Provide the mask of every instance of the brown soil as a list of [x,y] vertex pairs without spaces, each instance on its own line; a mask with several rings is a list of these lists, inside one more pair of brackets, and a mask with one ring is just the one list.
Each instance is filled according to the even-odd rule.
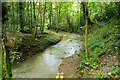
[[60,73],[63,72],[64,74],[64,78],[71,78],[76,74],[77,70],[78,66],[79,68],[80,61],[80,57],[78,55],[74,54],[72,56],[65,58],[64,58],[62,62],[58,68],[58,72]]

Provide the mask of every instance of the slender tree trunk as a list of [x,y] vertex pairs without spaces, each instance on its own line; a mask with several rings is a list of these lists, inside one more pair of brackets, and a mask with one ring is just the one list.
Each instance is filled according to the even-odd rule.
[[71,31],[71,25],[69,16],[68,9],[67,10],[67,22],[69,26],[69,30],[71,33],[72,29]]
[[31,6],[31,24],[30,29],[32,33],[32,2],[30,2]]
[[[79,13],[80,11],[80,19],[81,17],[81,2],[79,2],[80,6]],[[81,23],[81,21],[79,22]],[[80,24],[80,25],[81,25],[82,24]]]
[[6,35],[6,28],[4,27],[5,25],[6,20],[7,22],[7,18],[4,16],[7,15],[8,11],[7,6],[6,8],[5,3],[2,3],[2,24],[3,22],[2,26],[2,30],[3,28],[2,33],[3,33],[2,36],[2,55],[3,53],[2,58],[3,56],[2,61],[2,78],[3,80],[7,78],[10,78],[10,76],[8,72],[7,63],[6,59],[8,58],[6,58],[7,56],[7,55],[5,47],[5,43],[4,43]]
[[6,50],[5,47],[5,43],[4,42],[5,38],[2,39],[2,43],[3,57],[3,73],[2,71],[3,74],[1,75],[5,76],[2,78],[11,78],[12,76],[11,67],[10,63],[11,64],[10,62],[10,58],[9,54]]
[[45,4],[44,11],[43,22],[42,33],[44,32],[45,20],[45,16],[46,6],[46,2],[45,0]]
[[28,12],[29,22],[28,20],[29,24],[28,22],[29,26],[29,30],[31,28],[31,24],[30,19],[31,15],[30,17],[30,3],[29,1],[28,8]]
[[26,20],[27,20],[29,28],[30,28],[30,20],[29,16],[30,18],[29,13],[29,2],[27,2],[27,12],[28,16]]
[[50,6],[51,6],[49,18],[50,22],[50,28],[52,26],[52,22],[51,24],[52,18],[52,3],[51,1]]
[[36,25],[36,21],[35,10],[35,2],[33,2],[34,14],[34,29],[33,38],[35,38],[35,31],[36,33],[35,29]]
[[12,18],[13,30],[14,32],[15,30],[15,25],[14,14],[14,2],[12,2],[12,14],[13,12]]
[[67,22],[69,26],[69,30],[71,33],[71,28],[70,19],[68,15],[67,16]]
[[61,14],[61,3],[59,1],[59,7],[58,18],[58,27],[60,27],[60,23],[61,17],[60,12]]
[[[19,15],[18,10],[19,8],[17,6],[17,17]],[[17,21],[17,28],[16,28],[18,32],[18,25],[19,21]],[[18,2],[18,4],[19,4],[19,3]]]
[[120,0],[119,1],[118,9],[119,17],[120,19]]
[[[42,11],[41,11],[41,7],[43,7],[41,6],[41,2],[39,2],[39,6],[40,8],[39,8],[39,11],[40,11],[40,30],[42,32],[42,28],[43,26],[42,26]],[[41,6],[41,7],[40,6]]]
[[6,51],[4,43],[4,40],[5,38],[2,39],[2,44],[3,56],[3,71],[4,71],[2,75],[5,77],[3,78],[8,78],[9,77],[7,68],[6,57]]
[[[93,24],[92,23],[89,17],[88,16],[88,9],[86,9],[86,13],[88,22],[89,24]],[[83,12],[85,13],[85,5],[87,3],[83,2],[81,3],[83,7]],[[85,14],[84,14],[83,15],[85,19]]]
[[22,2],[19,2],[19,6],[20,12],[19,10],[20,18],[20,30],[22,33],[24,29],[23,16],[23,7]]
[[87,3],[85,3],[85,14],[86,26],[86,35],[85,39],[86,37],[85,41],[86,53],[86,59],[89,59],[89,57],[87,45],[87,32],[88,20],[86,12],[87,10]]
[[57,8],[56,11],[56,31],[58,34],[58,20],[59,22],[58,17],[58,6],[56,1],[55,3]]
[[[50,27],[54,28],[55,22],[54,21],[53,10],[52,11],[52,26]],[[51,4],[54,5],[54,4],[55,3]]]
[[38,11],[39,11],[37,15],[37,21],[36,32],[36,36],[38,32],[38,27],[41,27],[38,25],[40,21],[39,17],[40,19],[39,15],[40,17],[40,4],[39,2],[39,7]]
[[8,73],[11,78],[12,76],[12,72],[11,65],[11,61],[9,51],[10,53],[9,48],[7,45],[5,48],[6,50],[6,54],[7,52],[6,56],[6,60]]

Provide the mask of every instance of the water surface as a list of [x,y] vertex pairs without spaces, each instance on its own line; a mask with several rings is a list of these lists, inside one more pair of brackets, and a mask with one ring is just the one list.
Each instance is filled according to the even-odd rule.
[[45,51],[38,54],[34,56],[33,57],[26,60],[25,61],[18,64],[12,67],[12,72],[14,77],[19,78],[55,78],[58,70],[58,67],[62,61],[63,60],[60,58],[64,58],[73,55],[71,54],[79,53],[81,46],[81,40],[80,42],[81,37],[80,35],[72,33],[60,32],[61,35],[64,35],[63,39],[58,43],[45,49]]

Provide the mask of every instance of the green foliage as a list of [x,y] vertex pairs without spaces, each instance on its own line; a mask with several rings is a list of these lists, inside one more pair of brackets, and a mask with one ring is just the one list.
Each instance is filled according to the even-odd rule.
[[[44,34],[34,34],[38,37],[33,40],[32,34],[29,34],[17,33],[17,31],[21,30],[20,24],[22,24],[22,28],[23,26],[25,31],[26,30],[32,33],[35,31],[36,31],[37,27],[42,27],[43,23],[40,22],[44,22],[43,19],[45,19],[45,28],[52,29],[56,30],[57,29],[61,31],[73,32],[75,33],[84,34],[85,30],[85,26],[84,11],[83,12],[84,8],[82,5],[82,2],[81,4],[76,2],[53,2],[51,7],[50,2],[48,2],[46,3],[45,18],[43,17],[44,15],[44,2],[40,2],[40,4],[39,4],[35,2],[35,8],[34,10],[33,7],[33,2],[30,7],[30,2],[22,2],[22,4],[20,5],[18,4],[20,3],[14,2],[13,8],[14,6],[14,10],[13,10],[11,1],[10,3],[5,3],[5,6],[11,6],[6,8],[8,9],[2,9],[8,12],[5,16],[7,19],[5,23],[5,29],[4,31],[10,30],[15,32],[16,33],[14,47],[11,48],[9,54],[10,52],[11,63],[15,62],[13,61],[19,59],[32,54],[28,52],[32,52],[35,54],[38,52],[42,51],[48,46],[57,42],[61,39],[60,35],[54,34],[56,33]],[[85,41],[85,37],[84,35],[83,43],[80,56],[81,56],[82,61],[80,62],[80,66],[88,65],[96,69],[99,65],[99,56],[100,54],[104,54],[109,55],[110,53],[117,52],[119,46],[116,44],[119,44],[120,43],[119,36],[117,30],[118,29],[113,26],[118,26],[115,24],[118,24],[120,20],[116,21],[115,17],[118,17],[119,11],[118,7],[116,10],[116,4],[114,3],[101,3],[89,2],[87,7],[88,9],[88,17],[91,21],[96,22],[100,22],[101,20],[100,21],[101,17],[104,22],[108,22],[109,25],[103,27],[99,29],[97,25],[92,26],[88,26],[88,33],[90,33],[88,36],[88,49],[90,58],[87,62],[85,59],[86,59],[85,45],[84,46]],[[118,74],[120,72],[117,72],[117,68],[113,68],[114,70],[115,71],[110,73],[114,74]],[[113,25],[109,24],[111,22],[117,22]],[[107,74],[103,74],[102,77],[105,78]],[[35,13],[36,19],[35,21],[34,15],[34,11],[35,9]],[[110,18],[114,17],[112,16],[115,16],[113,20]],[[23,9],[20,9],[20,6],[23,7]],[[98,72],[98,73],[101,77],[101,73]],[[38,29],[38,32],[42,30],[40,29]],[[15,26],[13,28],[13,22]],[[13,18],[13,14],[14,12],[14,16]],[[22,12],[22,13],[20,12],[21,10]],[[111,21],[107,21],[110,20],[111,19]],[[31,25],[32,27],[32,28],[30,27]],[[35,25],[37,26],[32,26]],[[32,9],[32,13],[31,11]],[[13,20],[14,18],[14,22]],[[51,24],[50,22],[51,20]]]
[[[88,51],[91,51],[97,53],[97,54],[100,53],[107,53],[107,51],[111,50],[111,49],[115,51],[115,47],[119,46],[117,44],[118,40],[119,42],[118,37],[120,36],[116,35],[117,31],[118,30],[114,28],[114,25],[110,25],[112,24],[108,25],[100,29],[99,29],[91,34],[88,35]],[[82,52],[86,51],[85,50],[85,45],[83,45],[83,47],[81,51]],[[88,52],[90,53],[92,52]]]
[[11,51],[9,52],[11,61],[9,62],[13,63],[15,59],[20,59],[20,58],[22,55],[22,53],[13,51]]
[[[9,54],[10,54],[11,63],[14,64],[19,61],[25,60],[24,59],[28,56],[33,55],[39,52],[44,51],[44,50],[46,47],[56,43],[59,41],[60,41],[61,37],[62,36],[53,32],[41,34],[39,35],[40,37],[34,39],[36,40],[33,40],[32,34],[26,34],[18,32],[16,32],[15,36],[16,36],[15,40],[14,45],[10,50]],[[30,53],[31,52],[33,53]]]
[[[93,20],[97,20],[99,23],[101,20],[105,22],[108,22],[114,15],[117,15],[117,12],[116,12],[117,10],[116,9],[115,3],[97,3],[96,6],[94,7],[95,11],[94,13],[95,15]],[[104,5],[105,5],[105,6]],[[96,7],[97,6],[97,7]],[[101,7],[102,7],[102,8]],[[98,10],[97,10],[98,9]],[[97,11],[96,10],[97,10]]]
[[[87,64],[88,65],[93,67],[94,68],[98,68],[100,66],[99,55],[105,54],[106,55],[112,54],[113,53],[117,53],[118,45],[118,44],[120,41],[120,40],[118,40],[119,37],[117,33],[118,33],[117,27],[116,29],[115,26],[117,26],[113,24],[109,24],[99,29],[98,27],[97,29],[96,26],[92,26],[96,28],[96,30],[97,31],[91,32],[88,36],[88,50],[90,59],[88,60],[86,60],[85,44],[85,36],[83,36],[83,43],[82,47],[80,51],[81,51],[79,55],[81,59],[80,63],[80,67],[81,67]],[[99,75],[96,77],[104,78],[108,77],[106,75],[108,74],[104,74],[99,72],[97,74]],[[117,75],[118,73],[119,72],[113,72]],[[90,28],[93,29],[95,28]],[[119,76],[115,76],[117,77]]]
[[107,68],[107,69],[109,73],[102,73],[101,71],[97,70],[95,74],[97,75],[96,78],[120,78],[120,68],[118,66],[114,66],[110,68]]

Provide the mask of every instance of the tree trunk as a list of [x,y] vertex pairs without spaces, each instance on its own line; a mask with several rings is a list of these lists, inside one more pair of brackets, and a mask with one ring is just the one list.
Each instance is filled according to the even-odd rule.
[[45,16],[46,6],[46,2],[45,0],[45,4],[44,11],[43,22],[42,33],[44,32],[45,20]]
[[58,7],[57,2],[55,2],[56,6],[56,31],[58,34],[58,20],[59,22],[58,17]]
[[7,20],[8,19],[4,16],[7,15],[8,11],[7,6],[6,8],[4,1],[2,4],[2,37],[6,36],[5,35],[6,30],[5,27],[5,23]]
[[[80,10],[81,12],[81,2],[79,2],[80,6],[79,12],[80,12],[80,17],[81,19],[81,14]],[[81,23],[81,21],[79,22]],[[79,25],[81,26],[81,24]]]
[[67,8],[67,22],[69,26],[69,31],[72,32],[70,20],[68,10],[68,6]]
[[35,2],[33,2],[34,14],[34,28],[33,37],[35,40],[35,31],[36,33],[35,29],[36,25],[36,21],[35,10]]
[[32,2],[30,2],[31,6],[31,24],[30,29],[32,33]]
[[[53,14],[53,9],[52,11],[52,26],[50,27],[54,28],[54,24],[55,26],[54,22],[55,24],[54,20],[55,22]],[[54,3],[53,4],[54,6]]]
[[42,26],[43,28],[42,23],[42,13],[41,9],[40,5],[41,7],[41,2],[39,2],[39,5],[40,9],[39,7],[40,15],[40,30],[42,33]]
[[[17,28],[16,28],[18,32],[18,27],[19,21],[17,21]],[[17,17],[19,13],[18,14],[19,10],[18,12],[19,7],[17,7]],[[16,4],[19,5],[19,3]]]
[[15,25],[14,14],[14,2],[12,2],[12,14],[13,12],[12,18],[13,30],[14,32],[15,30]]
[[23,16],[23,9],[24,11],[22,3],[23,2],[19,2],[19,7],[20,11],[19,9],[20,21],[20,30],[22,33],[24,29]]
[[120,0],[119,1],[118,9],[119,19],[120,17]]
[[61,17],[60,12],[61,14],[61,3],[59,1],[59,5],[58,8],[59,6],[58,17],[58,29],[60,27],[60,23]]
[[69,31],[71,31],[71,27],[70,20],[69,16],[67,14],[67,22],[69,26]]
[[11,67],[10,63],[11,65],[10,61],[10,57],[8,52],[6,51],[4,42],[5,38],[2,39],[2,43],[3,57],[3,66],[2,75],[3,79],[6,78],[11,78],[12,76]]
[[40,16],[39,18],[40,14],[40,1],[39,3],[39,7],[38,12],[39,10],[37,17],[37,23],[36,30],[36,34],[37,36],[38,28],[39,27],[41,26],[37,25],[40,23]]
[[52,24],[52,22],[51,24],[52,18],[52,3],[51,1],[50,6],[51,6],[49,18],[50,24],[50,28]]
[[[88,9],[86,9],[86,13],[88,22],[88,24],[93,24],[88,16]],[[81,3],[83,7],[83,13],[85,13],[85,4],[87,3],[83,2]],[[85,14],[83,14],[83,15],[85,19]]]
[[86,35],[85,39],[86,37],[85,41],[86,53],[86,59],[89,59],[89,57],[87,45],[87,32],[88,20],[86,12],[87,12],[87,3],[85,3],[85,14],[86,26]]
[[29,2],[27,2],[27,12],[28,16],[26,20],[27,20],[28,24],[29,29],[30,27],[30,20],[29,16],[30,18],[29,13]]

